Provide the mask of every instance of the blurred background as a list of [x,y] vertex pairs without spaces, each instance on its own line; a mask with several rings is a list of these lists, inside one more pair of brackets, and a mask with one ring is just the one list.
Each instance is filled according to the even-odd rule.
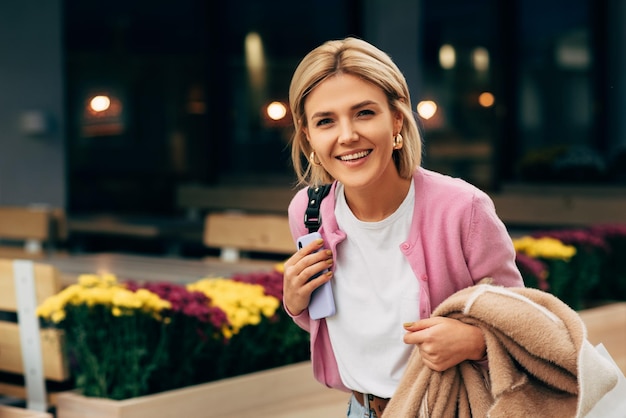
[[46,205],[64,210],[69,221],[98,216],[159,224],[186,219],[185,228],[200,228],[201,210],[181,203],[181,190],[212,188],[280,188],[291,194],[295,185],[287,147],[292,127],[286,98],[291,75],[301,58],[324,40],[359,36],[389,53],[405,74],[424,135],[424,167],[466,179],[494,195],[515,186],[589,186],[601,192],[623,194],[626,178],[626,0],[307,0],[295,1],[115,0],[100,2],[79,0],[0,1],[0,205]]

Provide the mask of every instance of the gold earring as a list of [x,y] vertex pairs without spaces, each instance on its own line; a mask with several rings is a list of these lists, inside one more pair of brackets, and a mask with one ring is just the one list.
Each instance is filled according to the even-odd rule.
[[394,137],[393,144],[393,149],[395,149],[397,150],[402,148],[403,142],[403,138],[401,134],[399,133]]
[[321,165],[321,163],[320,162],[315,160],[315,151],[312,151],[310,154],[309,159],[310,163],[314,166],[316,167],[320,167]]

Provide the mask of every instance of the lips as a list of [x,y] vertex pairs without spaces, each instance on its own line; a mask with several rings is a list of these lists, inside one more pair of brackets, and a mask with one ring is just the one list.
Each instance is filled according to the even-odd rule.
[[354,161],[365,157],[371,153],[371,150],[363,150],[365,151],[361,151],[353,153],[340,156],[336,157],[340,160],[343,161]]

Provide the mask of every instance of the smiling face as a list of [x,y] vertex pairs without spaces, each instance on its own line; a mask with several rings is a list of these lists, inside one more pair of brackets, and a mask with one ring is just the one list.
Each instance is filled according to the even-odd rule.
[[331,176],[343,183],[347,190],[351,188],[388,187],[389,183],[400,179],[397,169],[392,159],[394,147],[394,136],[401,131],[403,120],[401,113],[390,109],[386,95],[380,88],[353,75],[340,73],[325,80],[310,92],[304,103],[306,118],[305,134],[319,161]]

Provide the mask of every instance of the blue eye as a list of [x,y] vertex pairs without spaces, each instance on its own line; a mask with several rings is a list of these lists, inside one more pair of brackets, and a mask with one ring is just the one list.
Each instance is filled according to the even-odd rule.
[[357,116],[370,116],[375,114],[376,113],[372,110],[368,109],[363,109],[365,110],[360,110],[357,114]]
[[324,118],[317,121],[316,126],[321,126],[326,125],[330,123],[332,123],[332,119],[328,118]]

